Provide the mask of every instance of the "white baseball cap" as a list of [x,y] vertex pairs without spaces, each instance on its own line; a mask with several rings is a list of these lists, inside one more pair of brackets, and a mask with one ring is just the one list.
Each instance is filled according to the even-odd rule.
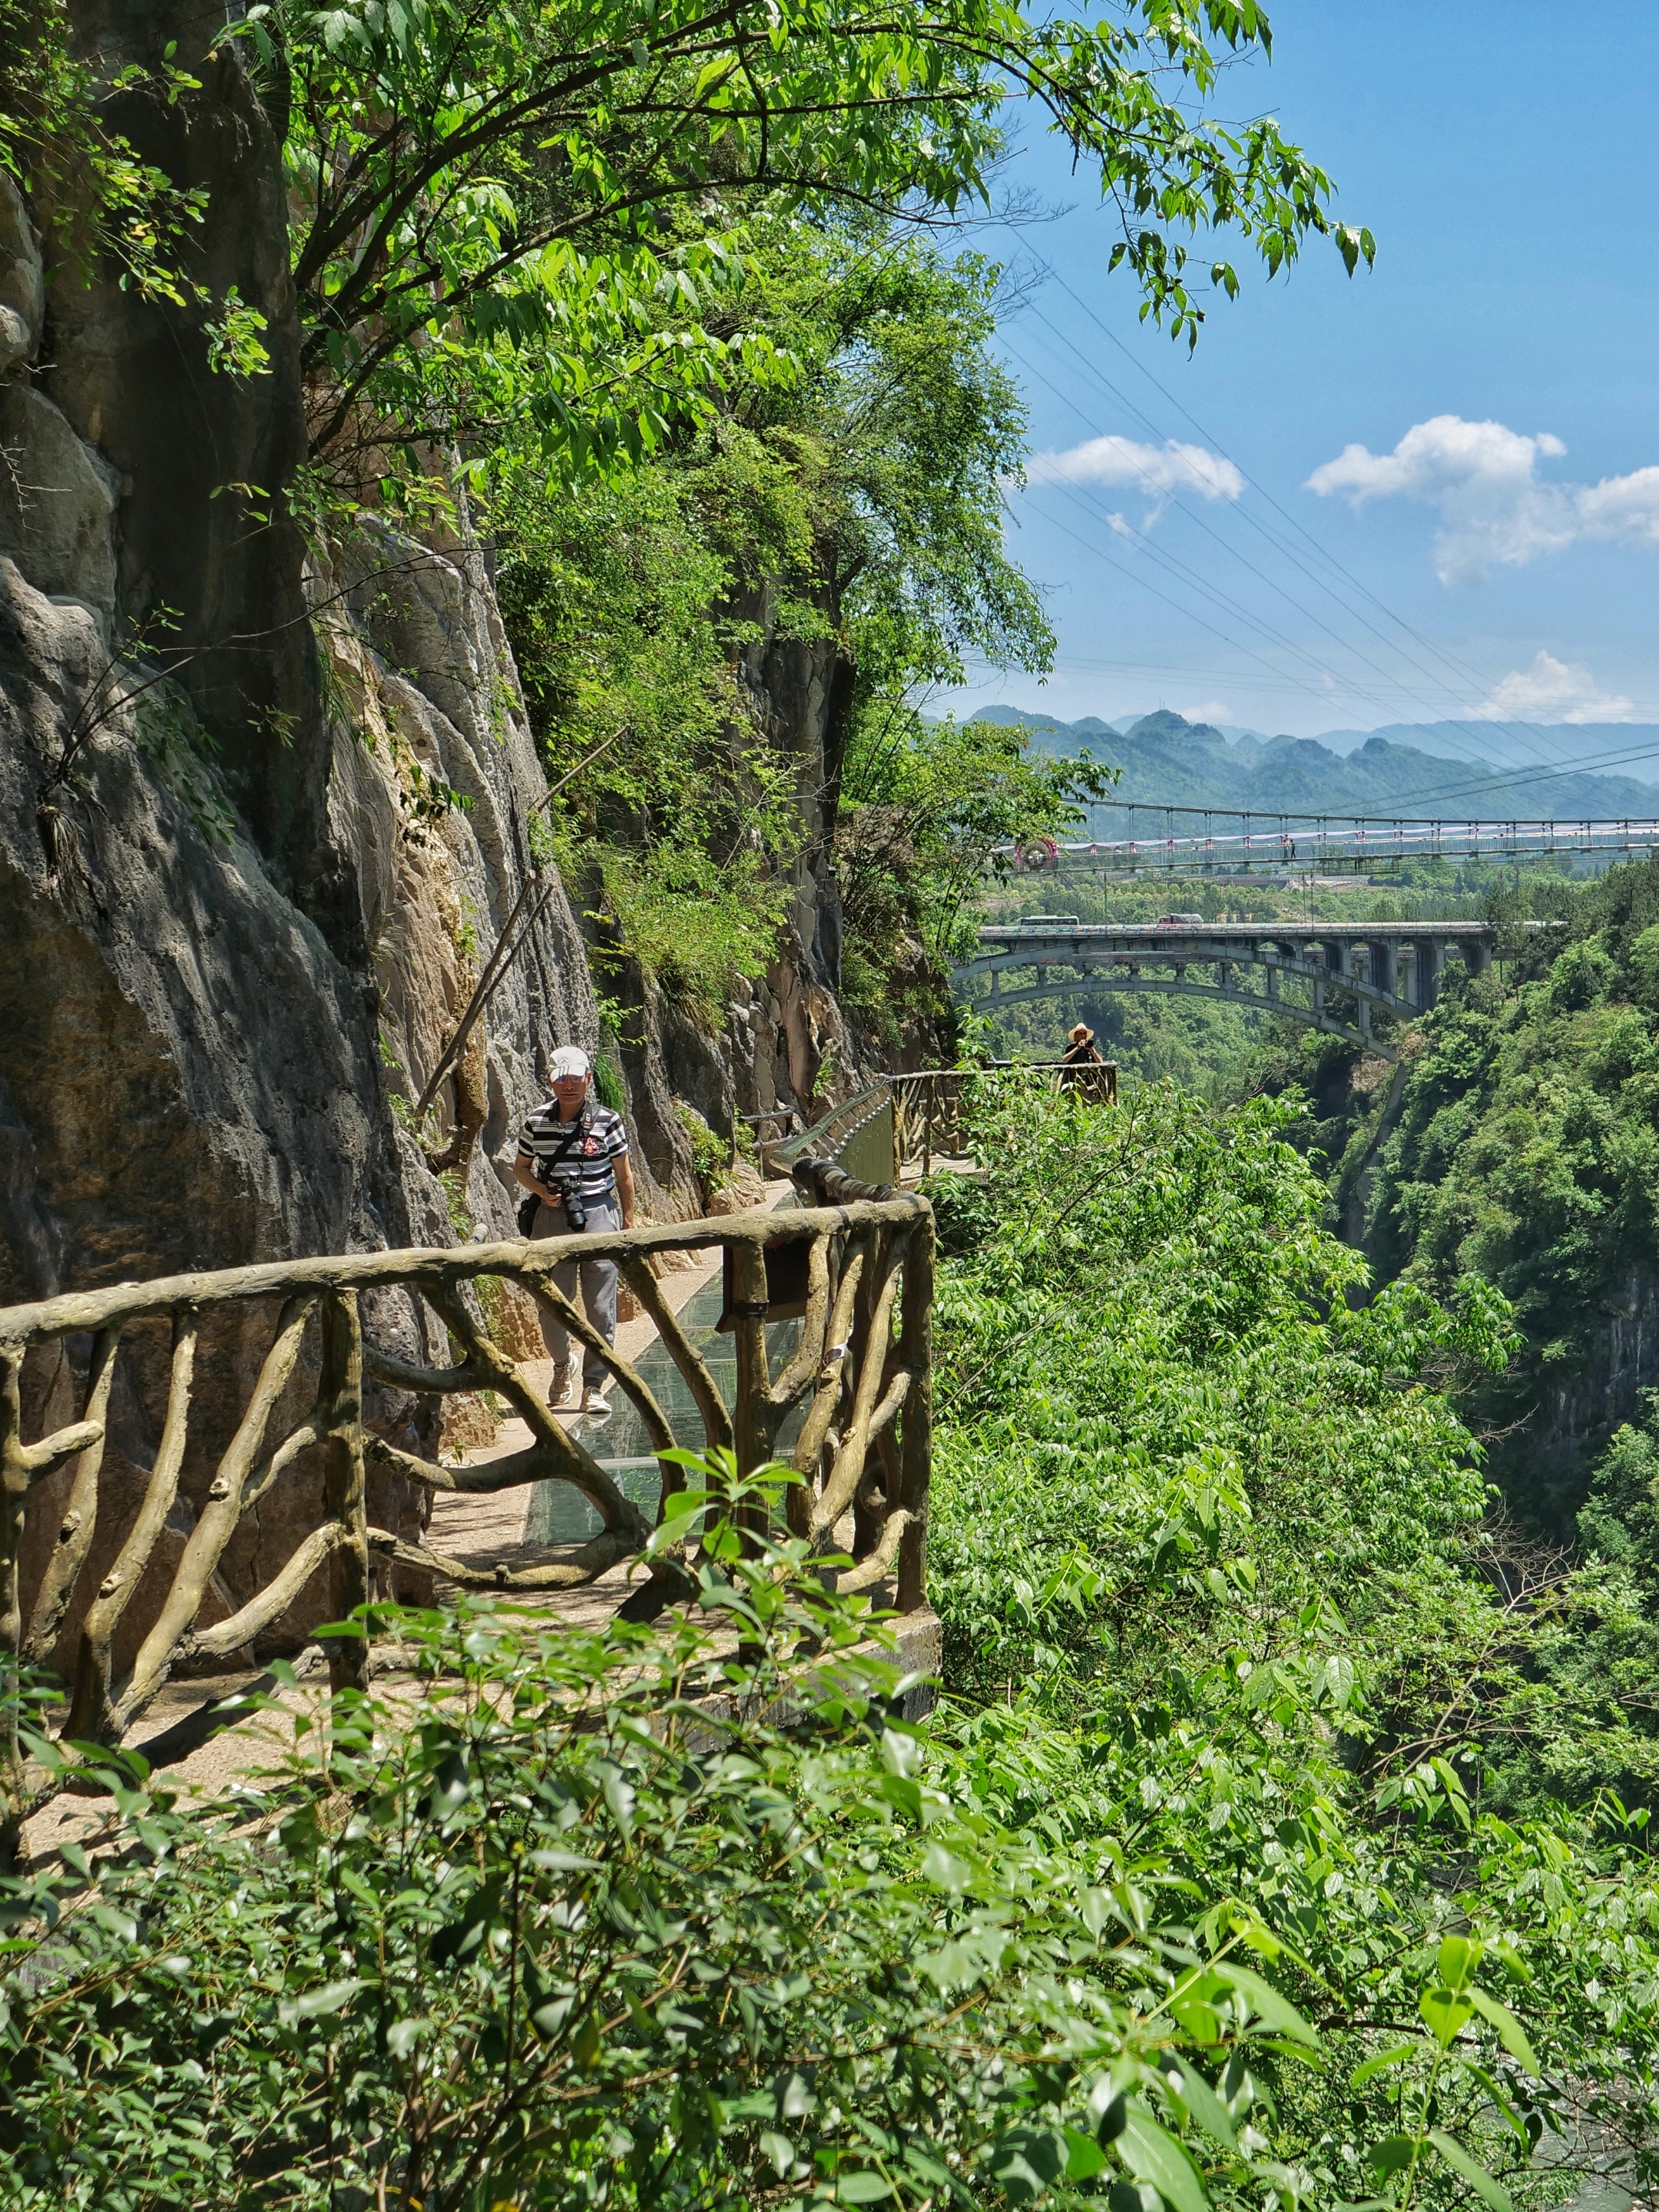
[[553,1080],[574,1077],[587,1077],[591,1073],[591,1063],[587,1054],[580,1046],[567,1045],[557,1048],[552,1055],[550,1066],[550,1078]]

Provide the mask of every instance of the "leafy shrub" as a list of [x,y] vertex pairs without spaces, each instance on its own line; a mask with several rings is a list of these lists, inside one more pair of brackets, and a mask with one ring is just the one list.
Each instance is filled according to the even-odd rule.
[[[129,1759],[106,1836],[4,1893],[9,1934],[0,2064],[0,2203],[9,2206],[467,2207],[710,2203],[855,2204],[1034,2196],[1115,2173],[1199,2203],[1198,2157],[1249,2170],[1235,2134],[1260,2094],[1253,2054],[1316,2039],[1224,1932],[1196,1969],[1185,1923],[1110,1844],[1069,1858],[996,1820],[961,1769],[927,1762],[922,1733],[896,1712],[902,1684],[871,1636],[866,1604],[827,1596],[792,1542],[745,1554],[725,1519],[704,1542],[692,1615],[660,1638],[644,1629],[556,1630],[503,1606],[394,1617],[419,1657],[416,1692],[337,1698],[277,1773],[256,1775],[206,1814],[185,1814]],[[767,1491],[730,1483],[688,1496],[659,1542]]]

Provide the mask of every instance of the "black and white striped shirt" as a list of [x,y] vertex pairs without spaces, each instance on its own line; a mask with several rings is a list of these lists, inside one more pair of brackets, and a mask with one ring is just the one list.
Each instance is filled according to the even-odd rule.
[[554,1188],[568,1188],[575,1180],[584,1206],[617,1203],[617,1190],[613,1162],[629,1152],[625,1127],[620,1115],[590,1098],[575,1122],[561,1121],[556,1098],[534,1108],[521,1124],[520,1152],[532,1158],[536,1179]]

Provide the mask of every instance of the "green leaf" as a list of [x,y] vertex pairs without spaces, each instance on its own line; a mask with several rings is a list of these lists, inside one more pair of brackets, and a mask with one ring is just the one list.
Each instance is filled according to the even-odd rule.
[[1319,2047],[1320,2038],[1295,2007],[1262,1977],[1229,1960],[1220,1960],[1209,1966],[1207,1972],[1244,1996],[1265,2025],[1313,2048]]
[[1497,2030],[1505,2049],[1535,2078],[1541,2070],[1527,2034],[1512,2011],[1475,1985],[1470,1985],[1465,1992],[1470,2002]]
[[1463,1936],[1449,1936],[1441,1942],[1438,1956],[1438,1970],[1442,1981],[1450,1991],[1461,1993],[1479,1960],[1482,1948]]
[[1136,2179],[1151,2184],[1177,2212],[1206,2212],[1208,2199],[1196,2169],[1180,2142],[1140,2108],[1133,2106],[1127,2111],[1124,2128],[1116,2142],[1117,2153]]
[[1510,2193],[1451,2136],[1437,2128],[1427,2130],[1427,2138],[1439,2152],[1449,2166],[1473,2187],[1484,2202],[1496,2212],[1513,2212]]
[[1068,2127],[1064,2131],[1067,2149],[1065,2173],[1068,2180],[1079,2182],[1091,2179],[1105,2169],[1109,2162],[1104,2151],[1094,2138]]
[[1377,2054],[1357,2067],[1351,2075],[1351,2086],[1357,2090],[1382,2073],[1400,2064],[1427,2046],[1418,2041],[1401,2043]]
[[937,1843],[930,1843],[923,1854],[922,1872],[924,1879],[935,1886],[953,1894],[959,1894],[971,1880],[974,1870],[969,1863],[951,1854]]
[[1230,2150],[1237,2148],[1237,2137],[1231,2118],[1212,2084],[1193,2067],[1182,2059],[1177,2061],[1181,2077],[1179,2094],[1193,2117],[1211,2136]]
[[364,1986],[361,1978],[334,1982],[292,1999],[283,1999],[279,2002],[278,2017],[284,2026],[337,2012]]
[[634,1812],[636,1800],[636,1791],[620,1770],[608,1762],[601,1762],[602,1786],[605,1801],[626,1843],[632,1840]]
[[787,2177],[795,2161],[795,2147],[788,2137],[775,2130],[763,2130],[759,2138],[760,2149],[772,2165],[780,2179]]
[[884,1773],[878,1787],[882,1797],[920,1826],[923,1819],[923,1802],[921,1785],[909,1777],[894,1773]]
[[1448,2048],[1471,2016],[1473,2008],[1469,2002],[1443,1988],[1425,1991],[1419,1999],[1419,2010],[1443,2049]]
[[893,2185],[878,2172],[866,2169],[836,2177],[836,2193],[838,2200],[846,2203],[866,2204],[878,2202],[893,2194]]
[[1396,2135],[1371,2148],[1366,2154],[1366,2160],[1384,2178],[1395,2172],[1405,2170],[1411,2164],[1417,2148],[1416,2139]]

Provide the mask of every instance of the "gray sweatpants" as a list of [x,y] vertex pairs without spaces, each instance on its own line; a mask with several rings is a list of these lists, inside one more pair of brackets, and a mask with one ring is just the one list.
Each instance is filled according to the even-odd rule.
[[[554,1270],[553,1282],[563,1296],[575,1303],[580,1279],[580,1305],[607,1341],[614,1344],[617,1325],[618,1272],[615,1261],[592,1259],[561,1265]],[[556,1365],[567,1365],[572,1355],[569,1332],[543,1310],[539,1316],[544,1346]],[[550,1207],[544,1201],[538,1206],[532,1235],[534,1240],[568,1235],[563,1206]],[[593,1205],[587,1209],[587,1233],[608,1232],[622,1228],[620,1206]],[[591,1389],[601,1389],[611,1371],[601,1355],[591,1347],[584,1347],[583,1383]]]

